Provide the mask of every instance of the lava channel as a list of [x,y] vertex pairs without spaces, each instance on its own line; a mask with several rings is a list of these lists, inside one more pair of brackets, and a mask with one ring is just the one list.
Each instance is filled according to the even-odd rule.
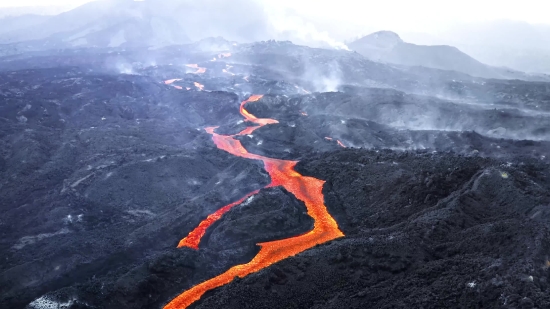
[[230,72],[226,69],[222,69],[223,74],[224,73],[231,74],[229,75],[235,76],[235,74],[231,72]]
[[194,82],[194,86],[200,90],[198,91],[203,91],[204,89],[204,85],[201,84],[197,82]]
[[[337,144],[342,147],[345,148],[347,147],[339,140],[336,140]],[[329,137],[325,137],[326,140],[333,141],[333,138]]]
[[206,72],[206,68],[200,67],[199,68],[198,64],[186,64],[186,66],[192,68],[196,69],[198,70],[193,73],[194,74],[202,74]]
[[164,81],[164,82],[166,85],[170,85],[177,81],[181,81],[183,79],[172,79],[168,80]]
[[[232,267],[224,273],[201,283],[180,294],[164,307],[164,309],[184,309],[201,298],[206,292],[229,283],[237,276],[241,278],[258,271],[282,260],[295,255],[318,245],[345,236],[338,227],[337,223],[327,210],[325,205],[322,190],[325,181],[299,174],[294,168],[298,162],[271,158],[249,153],[234,136],[250,134],[255,130],[265,125],[278,123],[278,120],[257,118],[245,109],[245,103],[257,101],[263,96],[255,95],[240,104],[241,115],[249,122],[256,124],[235,135],[221,135],[214,132],[217,127],[209,127],[205,129],[211,135],[214,142],[219,149],[226,151],[235,156],[262,161],[272,180],[266,188],[281,186],[291,193],[299,200],[304,202],[308,213],[314,220],[313,230],[301,235],[285,239],[259,243],[260,251],[250,262]],[[197,249],[201,239],[207,229],[226,212],[259,191],[254,191],[237,201],[223,207],[202,221],[197,228],[190,232],[188,236],[181,240],[178,247],[186,247]]]

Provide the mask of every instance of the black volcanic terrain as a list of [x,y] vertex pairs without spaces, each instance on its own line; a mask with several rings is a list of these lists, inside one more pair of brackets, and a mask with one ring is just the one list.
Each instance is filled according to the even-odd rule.
[[[277,41],[242,44],[213,38],[189,44],[154,49],[110,48],[39,51],[0,58],[0,308],[55,309],[130,308],[182,308],[171,302],[187,290],[257,260],[274,242],[279,253],[293,249],[296,242],[333,223],[343,236],[333,233],[287,258],[269,259],[250,274],[209,290],[187,308],[550,308],[550,83],[518,80],[485,79],[450,71],[375,63],[354,52],[310,48]],[[196,249],[177,245],[202,222],[212,219]],[[214,220],[211,215],[233,202],[234,206]],[[327,215],[315,221],[321,208]],[[319,193],[309,190],[320,182]]]

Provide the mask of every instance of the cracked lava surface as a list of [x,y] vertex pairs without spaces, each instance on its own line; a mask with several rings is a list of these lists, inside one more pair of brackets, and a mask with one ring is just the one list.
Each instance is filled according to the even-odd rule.
[[[247,100],[242,102],[240,106],[240,113],[249,122],[256,124],[235,135],[221,135],[214,132],[217,127],[209,127],[205,129],[212,137],[214,142],[219,149],[226,151],[233,155],[245,158],[263,161],[266,170],[273,181],[265,188],[281,186],[291,193],[299,200],[304,202],[309,216],[314,219],[314,226],[312,230],[304,234],[286,239],[264,242],[258,244],[261,248],[257,255],[248,263],[234,266],[225,272],[213,278],[199,284],[182,293],[165,306],[164,309],[184,309],[201,298],[206,292],[231,282],[236,276],[243,277],[318,245],[344,236],[333,217],[329,213],[326,208],[322,191],[325,181],[310,177],[304,176],[293,170],[298,161],[279,160],[249,153],[234,136],[250,134],[261,126],[278,123],[278,120],[258,118],[248,112],[245,108],[246,103],[257,101],[263,97],[259,95],[253,95]],[[223,207],[203,220],[196,229],[189,233],[189,235],[180,241],[178,248],[185,247],[197,249],[201,239],[208,228],[225,213],[251,196],[260,192],[256,190],[237,201]]]

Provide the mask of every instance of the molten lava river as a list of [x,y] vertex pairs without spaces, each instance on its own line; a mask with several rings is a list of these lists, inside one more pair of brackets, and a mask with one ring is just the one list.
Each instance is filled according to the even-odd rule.
[[[265,188],[281,186],[291,193],[299,200],[304,202],[308,213],[314,220],[314,227],[310,232],[286,239],[271,241],[258,244],[260,251],[249,263],[234,266],[220,275],[199,284],[182,293],[164,307],[166,309],[184,309],[199,299],[208,291],[224,285],[232,281],[236,276],[243,277],[267,267],[275,263],[309,249],[315,246],[344,236],[333,217],[329,213],[326,208],[322,191],[324,181],[311,177],[303,176],[294,170],[297,161],[290,161],[275,159],[249,153],[235,137],[239,135],[246,135],[265,125],[278,123],[278,120],[258,118],[248,112],[245,108],[246,103],[257,101],[263,97],[259,95],[253,95],[247,100],[242,102],[240,106],[240,112],[247,122],[256,124],[235,135],[221,135],[214,132],[217,127],[207,127],[206,131],[211,134],[214,142],[219,149],[226,151],[233,155],[249,159],[263,161],[265,168],[273,181]],[[227,205],[210,215],[183,239],[179,243],[178,248],[185,247],[198,249],[199,243],[208,228],[225,213],[259,191],[258,190],[248,194],[239,200]]]

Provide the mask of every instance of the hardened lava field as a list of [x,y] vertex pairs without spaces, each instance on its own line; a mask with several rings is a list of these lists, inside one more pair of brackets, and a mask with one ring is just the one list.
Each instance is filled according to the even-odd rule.
[[[367,308],[550,308],[549,277],[550,250],[549,233],[550,212],[548,84],[544,82],[467,78],[457,73],[425,69],[411,70],[373,62],[352,52],[309,48],[275,41],[234,45],[218,38],[206,42],[154,49],[60,51],[0,58],[0,257],[0,308]],[[334,61],[342,71],[339,85],[331,92],[314,83],[311,76],[325,76]],[[132,73],[113,65],[123,60],[132,64]],[[305,74],[313,68],[317,75]]]

